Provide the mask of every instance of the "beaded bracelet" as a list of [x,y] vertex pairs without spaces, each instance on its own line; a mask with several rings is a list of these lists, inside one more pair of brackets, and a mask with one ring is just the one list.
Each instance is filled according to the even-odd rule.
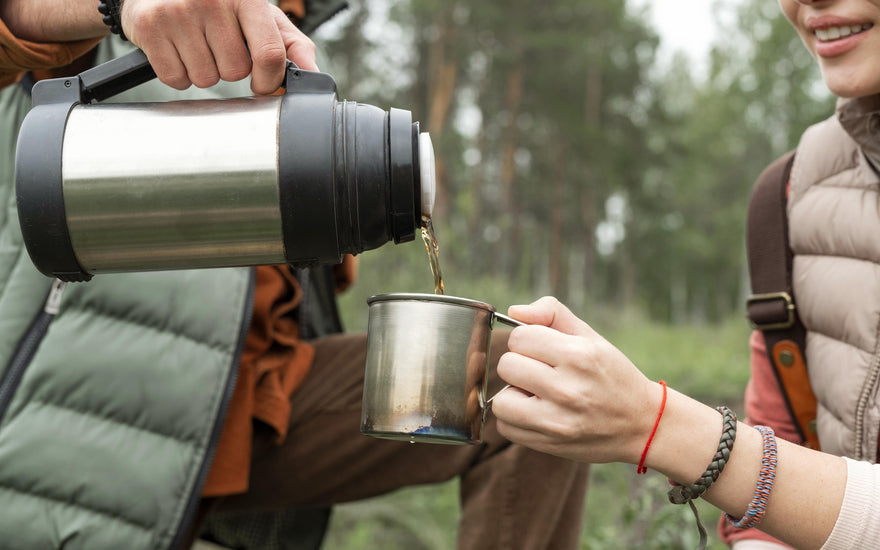
[[737,520],[725,512],[724,516],[729,525],[735,528],[745,529],[757,526],[762,520],[766,512],[769,497],[773,487],[777,463],[777,451],[775,434],[771,427],[764,426],[754,426],[762,434],[763,450],[761,465],[754,495],[743,517]]
[[103,16],[103,22],[110,28],[111,32],[120,36],[124,40],[128,41],[122,29],[121,18],[121,9],[123,0],[100,0],[98,6],[98,10]]

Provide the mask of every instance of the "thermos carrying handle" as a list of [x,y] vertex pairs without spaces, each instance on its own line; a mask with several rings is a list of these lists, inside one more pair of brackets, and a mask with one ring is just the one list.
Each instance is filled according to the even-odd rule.
[[129,53],[82,72],[78,76],[80,80],[80,101],[84,103],[103,100],[128,90],[153,79],[157,76],[145,54],[140,48]]
[[[51,79],[42,85],[39,81],[35,86],[33,93],[34,104],[57,103],[89,103],[93,101],[102,101],[156,78],[156,74],[143,50],[137,49],[124,55],[87,70],[72,78]],[[290,91],[292,82],[287,82],[292,79],[299,79],[307,74],[321,74],[322,77],[305,79],[306,85],[297,85],[297,91],[336,91],[335,83],[329,75],[300,70],[293,62],[288,60],[283,81],[280,86]]]

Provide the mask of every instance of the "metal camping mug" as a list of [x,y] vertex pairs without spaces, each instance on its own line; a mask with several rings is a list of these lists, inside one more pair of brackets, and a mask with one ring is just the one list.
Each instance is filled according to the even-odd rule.
[[362,434],[380,438],[418,442],[453,444],[473,444],[481,441],[484,421],[491,402],[486,396],[491,331],[495,320],[511,326],[521,326],[520,322],[496,312],[494,307],[486,303],[452,296],[429,294],[394,293],[373,296],[368,299],[369,315],[361,429]]

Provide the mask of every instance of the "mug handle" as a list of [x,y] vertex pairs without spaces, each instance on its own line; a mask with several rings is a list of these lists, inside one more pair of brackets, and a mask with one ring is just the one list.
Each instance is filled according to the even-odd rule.
[[495,312],[493,316],[500,321],[505,324],[512,327],[525,326],[525,324],[510,317],[506,315]]
[[[512,327],[525,326],[525,324],[506,315],[495,312],[492,316],[499,321],[507,325]],[[484,410],[488,410],[491,406],[492,401],[505,390],[511,387],[511,385],[507,384],[486,401]]]

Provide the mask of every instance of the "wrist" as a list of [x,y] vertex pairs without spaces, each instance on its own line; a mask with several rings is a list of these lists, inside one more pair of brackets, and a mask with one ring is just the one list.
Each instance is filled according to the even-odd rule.
[[646,466],[663,474],[678,483],[686,486],[692,483],[701,476],[716,452],[722,431],[723,418],[716,410],[694,400],[669,388],[664,416],[658,427],[651,449],[647,456]]
[[668,394],[668,389],[665,381],[661,380],[658,383],[662,390],[661,398],[657,414],[647,438],[644,448],[641,453],[637,467],[637,474],[645,474],[647,471],[646,460],[655,436],[664,413]]
[[665,410],[664,395],[665,390],[668,399],[668,387],[664,390],[664,386],[658,382],[649,381],[645,379],[647,387],[643,393],[649,397],[641,401],[641,406],[633,410],[630,418],[626,425],[630,429],[626,430],[626,438],[619,448],[623,451],[623,455],[617,460],[634,465],[639,465],[643,455],[647,449],[644,465],[649,466],[650,462],[647,456],[654,452],[650,449],[654,444],[651,435],[656,425],[658,432],[660,424],[664,423]]
[[119,35],[124,40],[128,40],[122,28],[122,10],[123,0],[100,0],[97,10],[102,16],[102,22],[108,27],[112,33]]

